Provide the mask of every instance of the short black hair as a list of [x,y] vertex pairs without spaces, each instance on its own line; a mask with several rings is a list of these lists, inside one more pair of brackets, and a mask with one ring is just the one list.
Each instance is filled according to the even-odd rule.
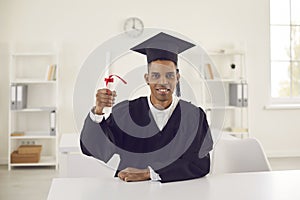
[[[178,68],[177,63],[176,63],[171,60],[166,60],[169,61],[170,61],[174,63],[176,68],[176,73],[179,73],[179,69]],[[159,60],[158,58],[157,60],[155,60],[147,64],[147,70],[149,73],[149,68],[152,62]]]

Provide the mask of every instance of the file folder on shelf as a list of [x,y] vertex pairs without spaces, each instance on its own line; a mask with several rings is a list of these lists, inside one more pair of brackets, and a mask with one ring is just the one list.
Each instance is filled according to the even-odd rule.
[[27,85],[17,85],[16,88],[17,92],[16,94],[17,104],[16,108],[19,109],[21,109],[26,108],[27,102]]
[[16,85],[12,85],[11,88],[11,110],[13,110],[17,109],[17,98],[16,100],[17,96],[17,92],[16,87],[17,87]]
[[243,107],[247,107],[248,105],[248,84],[246,83],[241,84],[243,85]]
[[242,91],[243,89],[242,84],[238,83],[232,83],[230,84],[229,85],[229,104],[233,106],[242,107],[243,105],[243,91]]
[[56,129],[55,131],[56,127],[56,113],[55,111],[51,111],[50,116],[50,134],[51,136],[55,136],[56,134]]
[[242,107],[247,107],[248,105],[248,87],[247,83],[230,83],[229,86],[229,105],[233,106]]

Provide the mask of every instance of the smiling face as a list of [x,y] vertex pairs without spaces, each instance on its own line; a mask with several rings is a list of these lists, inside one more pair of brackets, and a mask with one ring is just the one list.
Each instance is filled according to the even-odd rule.
[[152,61],[149,65],[148,70],[148,74],[145,74],[145,79],[148,84],[149,84],[151,92],[151,97],[150,95],[151,103],[158,109],[164,109],[168,107],[172,102],[172,95],[175,89],[180,76],[176,71],[176,66],[174,62],[167,60],[155,60],[157,61]]

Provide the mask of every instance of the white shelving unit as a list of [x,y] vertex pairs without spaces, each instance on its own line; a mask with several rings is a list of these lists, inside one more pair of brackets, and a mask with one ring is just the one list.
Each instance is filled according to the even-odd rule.
[[[55,52],[16,52],[11,54],[10,65],[10,81],[9,85],[10,89],[10,94],[9,105],[11,105],[12,97],[12,86],[19,85],[25,85],[27,88],[26,107],[19,109],[10,107],[9,112],[9,133],[8,168],[10,171],[12,167],[23,166],[54,166],[57,170],[58,166],[58,137],[59,133],[57,129],[58,103],[57,104],[58,84],[57,82],[59,73],[58,72],[59,67],[58,62],[58,54]],[[11,163],[11,153],[16,150],[21,145],[26,145],[31,144],[42,145],[41,157],[39,163]],[[48,80],[49,67],[51,65],[56,65],[55,75]],[[53,127],[50,123],[51,113],[55,112],[54,129],[50,130],[50,126]],[[12,136],[11,134],[17,132],[25,134],[21,136]]]
[[[208,53],[211,60],[205,61],[204,65],[209,64],[216,67],[216,69],[212,69],[212,75],[206,72],[206,76],[205,83],[213,88],[213,84],[222,84],[224,88],[225,94],[225,102],[216,103],[213,106],[209,98],[209,94],[205,90],[206,95],[203,95],[204,100],[203,101],[206,112],[210,112],[209,117],[213,118],[221,114],[219,112],[225,112],[225,119],[223,125],[222,133],[227,134],[233,135],[242,138],[249,137],[248,116],[248,106],[236,106],[230,104],[230,93],[229,84],[248,84],[245,62],[245,51],[229,50],[220,50],[218,51],[212,51]],[[247,97],[247,105],[248,103],[248,91],[246,90],[242,92],[245,92],[244,96]]]

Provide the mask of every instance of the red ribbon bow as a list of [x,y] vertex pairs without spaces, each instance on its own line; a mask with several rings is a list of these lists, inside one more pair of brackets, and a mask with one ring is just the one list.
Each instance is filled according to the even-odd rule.
[[127,84],[127,82],[119,76],[117,75],[109,75],[109,77],[104,79],[104,80],[106,83],[106,88],[108,84],[109,83],[113,83],[114,81],[115,80],[111,77],[115,76],[121,80],[124,84]]

